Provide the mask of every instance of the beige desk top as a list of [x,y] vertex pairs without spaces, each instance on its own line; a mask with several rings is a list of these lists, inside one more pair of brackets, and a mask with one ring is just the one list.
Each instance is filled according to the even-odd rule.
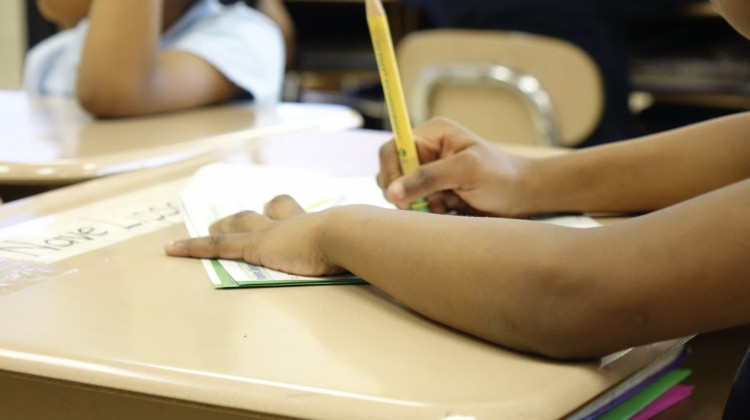
[[63,185],[110,174],[157,166],[190,158],[213,151],[236,149],[252,138],[281,132],[315,128],[334,130],[361,127],[362,117],[349,108],[337,105],[285,103],[275,106],[258,106],[246,101],[154,116],[122,119],[94,119],[79,107],[74,99],[55,97],[32,97],[21,91],[0,91],[0,180],[0,185]]
[[[65,223],[106,218],[105,211],[88,208],[111,199],[110,212],[137,205],[145,211],[122,210],[142,224],[158,226],[129,239],[96,245],[90,251],[49,262],[0,257],[0,371],[73,382],[109,390],[108,394],[125,392],[236,410],[242,413],[325,419],[557,418],[574,410],[626,377],[672,344],[664,343],[634,349],[612,363],[557,363],[515,353],[450,330],[413,313],[371,286],[322,286],[214,291],[199,261],[166,257],[160,248],[165,241],[187,235],[178,215],[163,211],[175,203],[180,186],[197,167],[217,157],[207,155],[194,160],[90,181],[0,206],[0,249],[19,251],[20,241],[52,240],[47,245],[64,248],[63,238],[73,233]],[[325,169],[335,175],[374,175],[377,170],[377,148],[391,136],[386,133],[359,130],[333,133],[297,132],[267,138],[224,160]],[[167,194],[144,196],[142,192],[156,189]]]

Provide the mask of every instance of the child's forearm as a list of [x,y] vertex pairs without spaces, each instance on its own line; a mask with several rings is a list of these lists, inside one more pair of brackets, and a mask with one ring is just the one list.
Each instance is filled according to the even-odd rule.
[[193,2],[187,0],[167,2],[163,0],[95,0],[90,12],[90,26],[78,73],[77,94],[78,100],[85,109],[97,116],[118,117],[151,114],[188,108],[226,101],[242,93],[241,89],[229,80],[210,63],[197,55],[177,49],[159,50],[159,41],[163,30],[183,16]]
[[358,206],[334,210],[324,223],[318,244],[330,261],[353,272],[415,310],[445,324],[501,345],[554,357],[573,358],[597,356],[634,345],[738,325],[750,315],[746,288],[750,267],[746,262],[750,231],[745,219],[750,205],[750,181],[745,181],[667,209],[620,223],[592,229],[567,228],[540,222],[491,218],[445,216]]
[[562,278],[576,278],[573,272],[563,275],[558,271],[565,266],[577,271],[581,265],[575,264],[575,248],[568,246],[582,231],[548,224],[517,220],[439,215],[356,206],[334,210],[321,234],[320,245],[330,260],[360,276],[406,305],[428,317],[465,332],[513,348],[534,352],[554,353],[540,338],[546,335],[554,309],[545,305],[560,288]]
[[128,102],[132,100],[147,101],[151,92],[150,87],[154,82],[158,56],[158,43],[162,24],[163,0],[94,0],[89,15],[89,29],[79,68],[77,90],[77,95],[82,104],[96,107],[100,105],[108,107],[119,105],[125,107],[131,106]]
[[750,140],[746,135],[750,130],[750,113],[744,113],[682,128],[626,142],[613,143],[535,162],[530,168],[525,201],[533,213],[568,211],[599,212],[640,212],[662,208],[737,181],[750,177]]
[[55,24],[62,30],[71,28],[87,16],[89,8],[89,2],[85,1],[55,0],[37,0],[37,6],[41,15],[47,20]]

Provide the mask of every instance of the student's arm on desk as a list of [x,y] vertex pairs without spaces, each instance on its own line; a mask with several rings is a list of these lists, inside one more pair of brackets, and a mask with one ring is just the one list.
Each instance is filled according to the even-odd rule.
[[[302,274],[322,274],[348,269],[422,314],[457,329],[512,348],[562,358],[598,356],[633,345],[743,324],[750,320],[750,265],[746,262],[750,247],[750,181],[744,181],[664,210],[616,224],[590,229],[574,229],[538,222],[491,218],[445,216],[358,206],[336,208],[322,212],[293,216],[279,222],[247,212],[223,221],[213,228],[214,237],[182,241],[166,246],[169,255],[236,259]],[[280,220],[289,214],[276,214]]]
[[[287,218],[296,212],[283,198],[269,205],[271,219],[246,212],[219,222],[212,229],[219,236],[167,245],[167,253],[182,256],[235,258],[299,274],[324,274],[347,268],[426,316],[485,339],[522,350],[558,357],[582,357],[599,355],[633,345],[742,324],[750,321],[750,265],[745,257],[750,249],[750,179],[750,142],[744,139],[749,113],[633,141],[541,160],[522,159],[500,152],[461,127],[446,120],[435,120],[415,130],[421,160],[427,163],[399,182],[418,193],[404,199],[405,203],[425,193],[447,189],[475,211],[504,215],[509,209],[521,214],[567,211],[645,210],[700,196],[647,215],[600,228],[580,230],[521,220],[434,215],[360,207],[348,207]],[[379,183],[390,191],[390,181],[399,177],[395,155],[384,148]],[[273,214],[278,205],[288,209]]]
[[80,64],[76,91],[78,99],[85,109],[97,116],[114,117],[148,114],[187,108],[224,101],[240,95],[241,89],[229,81],[209,63],[188,52],[168,50],[159,52],[158,43],[162,29],[177,20],[192,2],[188,1],[166,0],[146,1],[92,0],[89,15],[89,29]]

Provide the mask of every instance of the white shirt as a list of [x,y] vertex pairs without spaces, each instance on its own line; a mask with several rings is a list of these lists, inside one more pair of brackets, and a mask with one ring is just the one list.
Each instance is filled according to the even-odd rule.
[[[179,50],[188,52],[210,63],[227,79],[252,95],[257,103],[265,104],[278,102],[281,96],[284,73],[284,44],[280,30],[274,22],[260,12],[240,2],[230,5],[223,5],[216,0],[198,0],[184,15],[161,35],[159,49],[164,50]],[[60,32],[39,43],[28,52],[25,63],[23,89],[31,94],[45,95],[74,96],[78,68],[89,23],[85,18],[74,28]]]

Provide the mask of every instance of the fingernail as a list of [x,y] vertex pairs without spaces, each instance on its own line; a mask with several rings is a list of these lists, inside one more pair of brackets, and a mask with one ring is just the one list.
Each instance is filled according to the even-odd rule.
[[182,245],[182,242],[180,241],[167,241],[164,246],[165,250],[175,250]]
[[389,189],[389,194],[393,198],[397,200],[401,200],[404,198],[405,194],[405,190],[403,185],[399,182],[394,182],[389,186],[388,191]]

